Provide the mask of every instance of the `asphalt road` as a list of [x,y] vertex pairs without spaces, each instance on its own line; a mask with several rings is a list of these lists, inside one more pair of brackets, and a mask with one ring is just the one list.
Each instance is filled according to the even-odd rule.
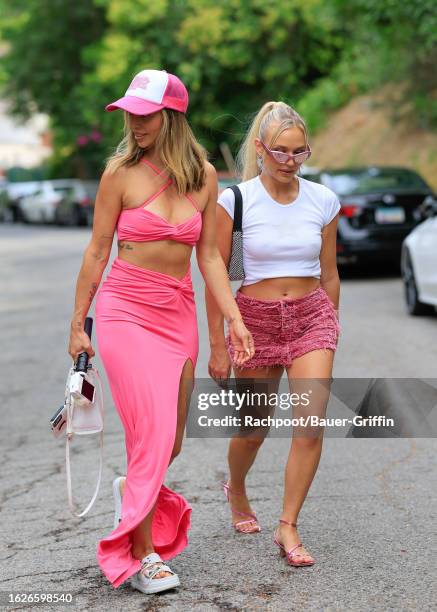
[[[0,609],[26,609],[25,604],[6,605],[7,592],[71,592],[77,597],[74,605],[45,605],[37,609],[213,611],[218,610],[326,610],[436,610],[436,439],[326,439],[320,467],[300,517],[301,537],[317,563],[311,568],[288,568],[272,546],[272,534],[280,511],[283,470],[289,444],[286,439],[267,440],[251,473],[248,490],[264,531],[249,537],[232,533],[229,511],[218,483],[226,476],[226,439],[186,439],[182,454],[168,472],[167,484],[186,496],[193,508],[189,547],[171,563],[182,579],[180,590],[148,597],[124,585],[115,591],[100,572],[95,559],[96,542],[110,531],[113,518],[111,479],[124,472],[123,432],[106,387],[105,467],[100,495],[89,516],[83,520],[71,518],[67,508],[63,444],[51,437],[47,421],[60,402],[69,359],[66,350],[76,277],[90,230],[0,225],[1,397],[1,488]],[[404,312],[401,281],[396,275],[381,271],[348,275],[342,281],[341,304],[342,333],[335,361],[334,377],[436,377],[437,318],[410,318]],[[201,278],[193,263],[193,276],[198,297],[200,348],[197,376],[206,377],[208,353]],[[72,458],[81,474],[80,491],[84,498],[93,485],[92,461],[96,455],[93,448],[84,447]]]

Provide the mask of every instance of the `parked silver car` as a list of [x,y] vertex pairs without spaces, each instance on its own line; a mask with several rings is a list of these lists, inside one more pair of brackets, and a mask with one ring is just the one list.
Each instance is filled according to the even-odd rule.
[[26,197],[34,193],[38,190],[40,182],[38,181],[12,182],[5,181],[0,187],[0,221],[7,222],[15,222],[21,220],[21,215],[20,202],[23,197]]
[[74,225],[86,225],[92,223],[92,211],[97,187],[97,183],[93,181],[87,182],[76,179],[41,180],[36,192],[20,200],[19,206],[22,219],[27,222],[56,223]]

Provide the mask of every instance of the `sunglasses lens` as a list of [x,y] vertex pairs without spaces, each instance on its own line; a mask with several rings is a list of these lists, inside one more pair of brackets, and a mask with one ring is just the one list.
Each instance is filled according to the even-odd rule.
[[311,153],[308,151],[297,154],[296,154],[294,158],[296,163],[300,163],[299,164],[304,162],[309,158]]
[[290,156],[286,153],[281,152],[277,151],[273,151],[272,154],[275,160],[279,163],[285,163],[288,161],[289,157]]

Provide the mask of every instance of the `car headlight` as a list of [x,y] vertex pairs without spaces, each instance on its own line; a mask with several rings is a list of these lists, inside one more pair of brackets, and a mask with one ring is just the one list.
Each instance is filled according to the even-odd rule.
[[422,217],[422,219],[426,219],[435,216],[437,213],[437,201],[432,194],[425,197],[425,198],[418,208]]

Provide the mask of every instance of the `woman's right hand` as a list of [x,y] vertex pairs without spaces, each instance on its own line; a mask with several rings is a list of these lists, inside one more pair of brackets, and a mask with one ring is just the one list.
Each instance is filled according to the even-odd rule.
[[76,362],[79,354],[83,352],[87,352],[90,358],[94,356],[95,352],[92,347],[90,339],[86,332],[82,330],[71,330],[68,351],[74,362]]
[[216,382],[229,379],[232,363],[225,345],[224,346],[211,348],[211,353],[208,365],[208,370],[209,374]]

